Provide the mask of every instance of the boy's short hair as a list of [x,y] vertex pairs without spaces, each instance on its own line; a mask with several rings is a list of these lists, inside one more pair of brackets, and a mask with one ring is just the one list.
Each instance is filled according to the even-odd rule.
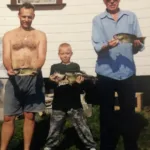
[[59,49],[63,47],[70,47],[72,46],[68,43],[63,43],[59,45]]
[[64,48],[69,47],[71,48],[71,45],[68,43],[63,43],[59,45],[59,51],[60,49],[66,47]]
[[35,9],[34,5],[28,2],[23,3],[22,5],[20,5],[19,9],[19,13],[21,9],[24,8],[29,9],[33,9],[34,12],[35,10]]

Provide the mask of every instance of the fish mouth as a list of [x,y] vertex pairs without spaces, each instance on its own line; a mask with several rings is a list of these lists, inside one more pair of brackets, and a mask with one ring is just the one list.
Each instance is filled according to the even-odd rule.
[[114,35],[113,38],[117,40],[120,40],[125,39],[123,38],[125,37],[121,36]]

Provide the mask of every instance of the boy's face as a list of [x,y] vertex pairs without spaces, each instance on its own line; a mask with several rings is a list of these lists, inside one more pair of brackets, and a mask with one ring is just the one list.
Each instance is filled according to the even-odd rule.
[[70,63],[70,59],[72,55],[72,51],[70,46],[66,47],[63,47],[59,49],[59,56],[62,62],[66,64],[69,63]]

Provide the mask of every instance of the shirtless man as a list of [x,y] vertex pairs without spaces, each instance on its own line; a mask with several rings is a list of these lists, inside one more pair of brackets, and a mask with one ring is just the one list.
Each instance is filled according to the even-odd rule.
[[34,6],[29,3],[25,3],[20,6],[18,16],[20,20],[20,27],[17,28],[6,33],[3,38],[3,62],[9,76],[8,83],[7,81],[6,87],[4,103],[4,120],[2,128],[1,137],[1,143],[0,150],[7,150],[8,143],[13,135],[14,129],[14,122],[16,115],[24,114],[24,131],[23,129],[24,135],[24,150],[30,150],[31,141],[34,129],[35,122],[34,119],[34,113],[44,110],[44,94],[42,91],[43,82],[42,77],[41,69],[45,61],[47,45],[46,35],[42,32],[35,29],[31,27],[31,25],[35,15],[34,12]]

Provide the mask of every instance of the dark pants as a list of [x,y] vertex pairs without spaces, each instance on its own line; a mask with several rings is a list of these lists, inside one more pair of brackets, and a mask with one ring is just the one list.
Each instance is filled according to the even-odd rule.
[[[100,146],[100,150],[115,150],[120,134],[122,135],[124,142],[124,144],[125,150],[138,150],[137,145],[136,140],[137,142],[137,138],[135,135],[134,126],[136,126],[134,119],[135,115],[135,93],[133,81],[133,76],[127,79],[123,80],[116,80],[106,77],[102,76],[98,76],[98,81],[96,85],[100,102],[100,132],[101,132],[100,136],[101,142]],[[115,100],[114,96],[115,90],[118,94],[118,98],[120,107],[120,111],[118,116],[116,118],[116,115],[114,109]]]

